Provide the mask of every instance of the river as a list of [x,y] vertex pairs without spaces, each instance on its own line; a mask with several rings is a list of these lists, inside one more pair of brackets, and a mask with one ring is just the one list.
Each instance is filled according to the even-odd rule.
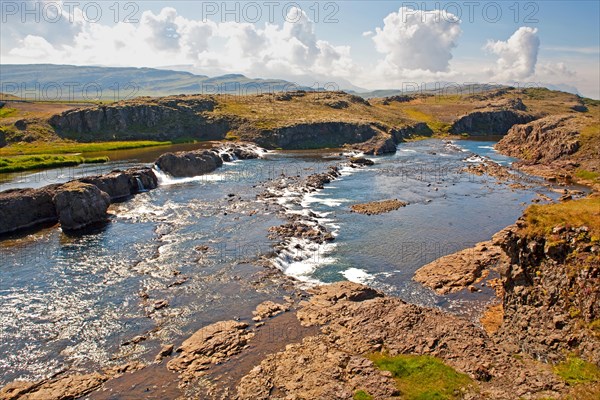
[[[208,323],[234,318],[249,319],[252,309],[263,300],[279,298],[292,290],[262,277],[265,263],[271,263],[307,285],[337,281],[345,279],[365,283],[414,303],[440,307],[466,316],[491,298],[490,291],[469,295],[438,296],[411,280],[415,270],[432,260],[490,238],[492,234],[514,222],[538,192],[557,197],[541,181],[523,190],[498,183],[493,177],[471,175],[462,170],[468,163],[480,161],[473,153],[507,165],[514,161],[493,151],[493,141],[458,141],[451,144],[435,139],[399,144],[397,154],[373,158],[377,164],[369,168],[344,169],[343,176],[319,191],[289,204],[289,212],[314,211],[337,238],[333,243],[305,250],[301,257],[274,254],[268,228],[286,222],[276,206],[257,198],[267,181],[286,175],[309,175],[345,160],[337,150],[269,152],[264,159],[231,162],[211,174],[189,179],[171,179],[161,175],[159,188],[111,206],[111,222],[82,236],[67,236],[54,226],[27,236],[16,236],[0,241],[0,385],[18,378],[38,379],[68,368],[86,371],[131,360],[151,360],[162,343],[177,343]],[[206,147],[207,143],[112,152],[107,165],[91,165],[6,176],[0,182],[0,190],[21,187],[37,187],[109,170],[150,164],[160,152]],[[368,216],[350,212],[350,204],[394,198],[410,203],[405,207],[387,214]],[[142,335],[146,339],[137,344],[127,343]]]

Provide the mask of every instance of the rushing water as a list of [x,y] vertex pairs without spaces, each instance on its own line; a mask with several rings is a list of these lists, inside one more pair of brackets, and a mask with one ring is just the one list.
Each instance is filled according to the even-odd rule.
[[[322,221],[337,235],[334,243],[319,247],[308,260],[273,260],[273,242],[268,236],[268,228],[285,222],[268,202],[256,200],[266,181],[285,175],[308,175],[344,160],[332,151],[269,153],[265,159],[228,163],[212,174],[194,178],[174,180],[162,175],[159,188],[110,207],[113,214],[110,224],[81,236],[65,236],[59,229],[50,228],[26,237],[13,237],[0,243],[0,384],[20,377],[37,379],[65,368],[95,369],[105,364],[152,356],[159,345],[180,340],[205,324],[237,316],[248,317],[251,309],[263,299],[282,294],[282,289],[256,279],[262,268],[252,262],[262,258],[276,263],[289,274],[309,283],[328,282],[346,279],[367,283],[415,303],[441,306],[461,312],[487,293],[470,296],[436,296],[411,280],[415,269],[436,258],[490,238],[493,233],[513,222],[536,194],[532,189],[520,190],[497,184],[493,178],[473,176],[461,171],[467,163],[478,161],[469,151],[507,164],[512,160],[494,153],[491,142],[462,141],[453,146],[436,139],[402,144],[395,155],[375,158],[376,166],[349,171],[321,191],[305,197],[292,211],[312,210],[322,216]],[[66,181],[74,175],[72,169],[20,175],[0,185],[0,190]],[[366,216],[349,212],[351,203],[397,198],[411,203],[406,207],[384,215]],[[145,164],[151,160],[144,151],[107,166],[78,166],[76,176]],[[122,345],[142,333],[148,339],[138,345]],[[168,307],[155,310],[155,301],[168,300]]]

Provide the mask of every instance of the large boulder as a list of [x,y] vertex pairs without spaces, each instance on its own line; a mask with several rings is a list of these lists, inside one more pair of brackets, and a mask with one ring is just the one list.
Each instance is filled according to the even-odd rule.
[[123,171],[117,170],[105,175],[85,177],[79,180],[80,182],[92,184],[96,186],[111,197],[111,200],[121,199],[146,190],[150,190],[156,188],[158,184],[157,178],[151,168],[134,168]]
[[83,182],[73,181],[63,185],[53,198],[57,214],[63,230],[69,231],[81,229],[95,223],[104,221],[108,218],[107,210],[110,204],[110,197],[107,193],[100,190],[97,186]]
[[5,191],[0,193],[0,234],[10,233],[18,230],[32,227],[44,223],[56,222],[58,219],[57,213],[53,202],[53,198],[59,185],[52,185],[39,189],[17,189]]
[[167,153],[160,156],[155,162],[156,166],[162,171],[174,177],[191,177],[205,174],[214,171],[223,164],[223,160],[216,152],[204,150],[206,151],[198,151],[171,153]]
[[7,145],[6,140],[4,132],[1,129],[0,132],[0,147],[3,147]]

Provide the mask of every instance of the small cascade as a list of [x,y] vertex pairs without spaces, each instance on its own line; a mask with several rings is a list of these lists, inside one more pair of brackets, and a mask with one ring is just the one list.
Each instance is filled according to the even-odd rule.
[[142,192],[145,191],[145,188],[143,183],[140,177],[135,177],[137,184],[138,188],[138,192]]
[[159,186],[166,186],[170,185],[186,183],[191,182],[218,182],[223,181],[226,179],[224,174],[215,173],[203,174],[192,177],[179,178],[175,178],[168,174],[164,172],[156,165],[153,166],[153,171],[158,179]]

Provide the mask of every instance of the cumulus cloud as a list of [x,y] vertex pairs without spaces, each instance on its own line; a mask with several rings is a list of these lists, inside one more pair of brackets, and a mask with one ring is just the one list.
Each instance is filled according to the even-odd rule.
[[[275,75],[290,77],[296,75],[325,74],[331,76],[350,76],[356,68],[350,56],[350,46],[336,46],[317,37],[313,21],[300,8],[290,7],[286,20],[282,25],[267,24],[262,28],[250,23],[228,22],[217,23],[209,20],[191,20],[184,17],[171,7],[165,7],[158,12],[144,11],[138,23],[119,23],[112,25],[92,23],[77,17],[77,28],[70,41],[55,41],[52,35],[27,35],[10,47],[11,62],[55,62],[79,64],[103,64],[129,66],[151,66],[191,64],[209,74],[236,72],[257,76]],[[75,13],[81,14],[81,10],[75,9]]]
[[373,39],[377,50],[386,55],[384,62],[389,66],[398,70],[427,70],[431,72],[447,71],[452,57],[452,50],[457,44],[457,40],[461,33],[460,20],[454,15],[443,10],[424,11],[401,7],[398,12],[393,12],[384,18],[384,28],[377,27]]
[[47,58],[52,55],[55,51],[54,47],[47,40],[42,37],[34,35],[28,35],[23,39],[21,41],[21,46],[13,49],[8,53],[10,54],[27,58],[39,59],[42,58]]
[[534,74],[537,61],[540,42],[537,32],[537,28],[523,27],[519,27],[507,41],[488,41],[484,48],[499,57],[496,63],[496,68],[491,71],[495,78],[503,80],[520,79],[528,78]]

